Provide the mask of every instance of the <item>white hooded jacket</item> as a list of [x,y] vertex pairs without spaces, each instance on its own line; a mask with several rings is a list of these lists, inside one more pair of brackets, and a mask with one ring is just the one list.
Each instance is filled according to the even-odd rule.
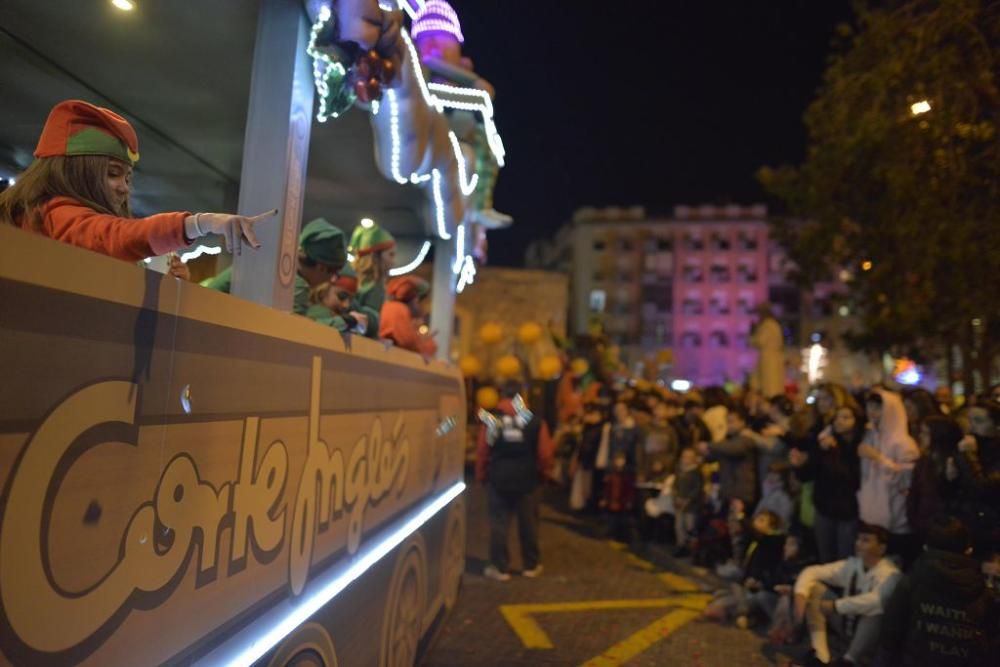
[[868,431],[862,443],[876,448],[878,459],[861,458],[861,483],[857,495],[861,520],[867,523],[884,527],[892,533],[901,534],[910,533],[910,528],[906,513],[906,497],[909,491],[914,466],[919,454],[919,448],[908,432],[906,413],[900,396],[893,392],[881,389],[874,389],[882,398],[882,415],[877,425]]

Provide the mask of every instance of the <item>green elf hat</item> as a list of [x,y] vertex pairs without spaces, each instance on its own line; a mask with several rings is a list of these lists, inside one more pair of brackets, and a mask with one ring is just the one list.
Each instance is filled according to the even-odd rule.
[[395,243],[394,237],[387,231],[373,222],[367,220],[353,229],[349,250],[357,256],[362,256],[394,247]]
[[346,262],[346,252],[343,232],[323,218],[317,218],[305,225],[302,230],[299,237],[299,244],[305,255],[313,261],[335,267],[343,267]]
[[110,110],[79,100],[68,100],[59,103],[51,110],[34,153],[39,158],[56,156],[101,155],[111,157],[133,165],[139,160],[137,135],[127,120]]

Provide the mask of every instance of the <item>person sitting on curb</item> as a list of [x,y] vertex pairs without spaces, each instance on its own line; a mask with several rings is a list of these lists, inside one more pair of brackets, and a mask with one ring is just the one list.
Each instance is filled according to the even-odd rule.
[[[831,664],[827,630],[829,621],[835,618],[839,620],[840,631],[850,642],[848,650],[838,664],[856,664],[870,659],[877,648],[884,603],[898,580],[899,572],[893,561],[885,557],[890,533],[884,527],[862,523],[859,527],[855,545],[855,556],[842,560],[805,568],[796,581],[794,588],[794,611],[796,623],[807,622],[812,650],[806,665]],[[834,586],[843,590],[843,596],[837,597],[827,586]]]
[[908,576],[902,578],[885,605],[881,636],[885,664],[912,667],[956,667],[960,666],[981,667],[996,663],[997,638],[1000,633],[1000,602],[988,588],[978,561],[971,557],[972,543],[969,531],[957,517],[937,513],[928,523],[925,547]]

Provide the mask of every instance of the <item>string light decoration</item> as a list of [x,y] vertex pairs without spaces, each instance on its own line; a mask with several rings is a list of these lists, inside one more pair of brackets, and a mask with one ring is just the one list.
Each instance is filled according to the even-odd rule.
[[435,210],[435,218],[439,237],[444,240],[449,240],[453,237],[447,230],[445,222],[443,197],[441,191],[441,175],[439,169],[432,169],[432,185]]
[[332,20],[332,13],[329,6],[324,5],[320,8],[316,22],[311,26],[309,42],[306,51],[312,60],[314,85],[319,98],[319,108],[317,112],[317,120],[322,123],[331,117],[336,118],[350,108],[355,102],[355,95],[347,84],[347,70],[342,63],[316,47],[316,43],[319,36]]
[[430,241],[424,241],[422,246],[415,258],[409,263],[403,266],[394,268],[389,270],[389,275],[393,277],[406,274],[414,270],[422,264],[428,253],[432,245]]
[[476,271],[473,258],[466,254],[456,288],[456,293],[461,293],[467,285],[472,284],[476,275]]
[[478,183],[478,174],[473,174],[467,183],[467,170],[466,161],[456,134],[452,131],[449,131],[449,137],[455,154],[455,158],[458,165],[459,179],[459,184],[462,194],[467,197],[474,192]]
[[415,39],[421,34],[437,32],[441,32],[451,35],[460,43],[464,43],[464,36],[461,30],[461,26],[456,12],[448,3],[441,0],[427,0],[413,18],[412,35]]

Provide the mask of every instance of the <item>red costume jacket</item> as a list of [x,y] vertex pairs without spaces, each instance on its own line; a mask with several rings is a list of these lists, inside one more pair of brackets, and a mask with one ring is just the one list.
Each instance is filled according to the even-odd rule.
[[54,197],[40,206],[41,233],[50,238],[126,261],[136,262],[149,257],[166,254],[189,245],[184,233],[184,219],[190,214],[185,212],[164,213],[137,219],[129,219],[100,213],[68,197]]

